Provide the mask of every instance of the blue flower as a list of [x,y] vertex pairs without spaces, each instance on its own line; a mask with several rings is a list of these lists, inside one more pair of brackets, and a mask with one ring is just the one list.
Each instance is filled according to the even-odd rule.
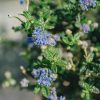
[[41,29],[43,28],[37,27],[33,30],[32,37],[28,37],[27,42],[29,43],[27,44],[32,44],[38,46],[48,45],[55,46],[57,41],[61,40],[60,39],[60,36],[56,34],[54,35],[50,34],[48,31]]
[[49,36],[51,35],[47,34],[43,33],[45,34],[36,35],[35,38],[34,44],[40,46],[45,45],[49,45]]
[[96,0],[80,0],[79,3],[80,1],[80,5],[82,9],[87,11],[88,9],[92,7],[96,7]]
[[43,30],[43,29],[39,27],[35,27],[34,31],[33,29],[33,34],[38,35],[38,34],[42,34]]
[[52,82],[55,81],[56,78],[51,76],[53,75],[51,74],[55,74],[50,70],[45,68],[40,68],[36,69],[33,69],[32,74],[36,79],[37,77],[37,83],[42,86],[45,86],[50,87]]
[[57,100],[57,96],[55,87],[53,88],[52,88],[51,92],[48,98],[48,100]]
[[35,69],[32,71],[32,75],[36,78],[38,78],[40,75],[40,70]]
[[43,76],[39,78],[38,81],[39,86],[40,85],[47,86],[47,87],[51,86],[51,79],[49,77]]
[[47,45],[56,45],[56,42],[53,38],[52,40],[52,36],[48,31],[41,29],[43,28],[37,27],[33,30],[32,36],[33,35],[34,40],[33,44],[38,46]]
[[54,96],[54,95],[51,94],[48,98],[48,100],[56,100]]
[[82,29],[84,33],[88,33],[90,30],[90,26],[87,24],[83,24],[82,27]]
[[53,36],[56,41],[60,41],[60,35],[58,34],[56,34]]
[[50,95],[48,96],[48,100],[65,100],[65,96],[64,98],[63,96],[57,97],[57,93],[55,88],[52,88]]
[[29,43],[27,44],[32,44],[38,46],[48,45],[55,46],[57,41],[61,40],[60,39],[60,36],[56,34],[57,35],[53,35],[51,34],[47,31],[42,29],[43,28],[37,27],[33,30],[32,37],[28,37],[28,40],[27,38],[28,41],[27,42]]
[[33,37],[27,37],[27,40],[28,44],[32,44],[34,40]]
[[25,0],[19,0],[19,2],[22,6],[24,4]]
[[61,96],[60,95],[59,100],[65,100],[65,97]]

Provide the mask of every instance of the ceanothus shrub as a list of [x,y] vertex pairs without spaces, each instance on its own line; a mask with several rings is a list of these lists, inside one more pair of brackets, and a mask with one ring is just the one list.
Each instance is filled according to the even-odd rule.
[[[19,0],[21,5],[21,6],[26,5],[26,11],[19,15],[25,16],[25,20],[16,17],[20,22],[21,20],[21,25],[17,27],[12,27],[16,31],[21,31],[21,32],[26,34],[27,36],[25,38],[26,42],[25,42],[27,46],[24,48],[26,49],[24,52],[23,57],[27,59],[28,63],[27,67],[22,66],[21,69],[23,73],[24,75],[25,73],[25,78],[22,79],[20,83],[22,88],[26,88],[33,91],[37,94],[40,93],[43,95],[44,99],[51,100],[96,100],[95,95],[100,93],[100,41],[98,38],[100,30],[99,25],[97,22],[99,20],[95,18],[97,14],[97,16],[98,16],[100,4],[99,0]],[[96,14],[95,17],[94,17],[94,13]],[[95,34],[97,33],[98,35]]]

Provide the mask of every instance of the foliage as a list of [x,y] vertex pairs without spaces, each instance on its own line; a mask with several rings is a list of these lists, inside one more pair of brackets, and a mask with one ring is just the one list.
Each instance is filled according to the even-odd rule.
[[[28,74],[29,78],[29,85],[27,88],[27,83],[26,85],[27,89],[28,87],[33,89],[30,89],[36,93],[42,93],[45,98],[49,99],[49,97],[50,97],[54,98],[49,100],[64,100],[66,96],[66,100],[91,100],[94,98],[94,94],[99,94],[100,92],[100,42],[98,38],[98,34],[100,36],[99,31],[100,33],[100,28],[97,22],[99,20],[92,17],[93,13],[94,13],[98,14],[100,5],[100,2],[95,0],[26,0],[26,4],[27,8],[21,15],[25,17],[25,20],[15,17],[21,21],[21,25],[17,27],[12,27],[16,31],[21,31],[26,34],[27,34],[26,40],[28,39],[27,43],[27,47],[25,52],[23,56],[24,57],[29,61],[29,64],[26,69],[22,68],[21,69],[24,74]],[[51,91],[54,86],[57,89],[57,93],[52,93],[53,96],[50,95]],[[42,77],[42,86],[39,82],[38,79],[40,77]],[[48,83],[46,82],[50,82],[50,85],[43,85]],[[51,81],[51,77],[52,77],[56,80]],[[38,78],[34,75],[38,75],[39,74],[40,75]],[[33,70],[35,74],[31,74]],[[40,73],[40,68],[41,70],[41,75]],[[61,97],[59,99],[59,94]],[[61,95],[65,96],[63,98]],[[25,84],[24,82],[24,86],[25,88]]]

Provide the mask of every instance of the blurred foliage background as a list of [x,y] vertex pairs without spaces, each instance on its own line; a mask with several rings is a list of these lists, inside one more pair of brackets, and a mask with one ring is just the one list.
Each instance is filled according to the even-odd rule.
[[[30,92],[25,90],[21,91],[16,86],[16,82],[21,80],[20,79],[23,77],[23,73],[22,75],[19,67],[22,65],[27,65],[27,61],[24,60],[21,56],[21,51],[23,51],[22,41],[24,42],[25,40],[23,34],[22,34],[19,32],[15,33],[12,29],[12,27],[20,24],[20,22],[18,20],[11,18],[8,17],[9,14],[15,16],[20,13],[24,10],[25,10],[25,5],[21,6],[19,2],[19,0],[0,0],[0,100],[31,100],[35,97],[35,99],[33,100],[39,100],[39,99]],[[10,78],[10,82],[6,81]],[[16,87],[13,87],[14,86]]]
[[[4,80],[4,72],[9,71],[11,71],[12,72],[14,77],[16,77],[16,78],[20,76],[19,71],[19,67],[20,65],[25,63],[25,62],[20,56],[20,52],[21,52],[23,48],[21,46],[21,42],[19,41],[24,41],[23,36],[19,31],[16,35],[15,33],[12,29],[13,26],[16,25],[20,24],[18,20],[14,19],[13,20],[7,16],[10,14],[12,15],[16,15],[24,10],[24,5],[23,7],[21,6],[20,5],[18,0],[0,0],[0,75],[1,73],[0,77],[0,81]],[[2,83],[1,81],[0,83]]]

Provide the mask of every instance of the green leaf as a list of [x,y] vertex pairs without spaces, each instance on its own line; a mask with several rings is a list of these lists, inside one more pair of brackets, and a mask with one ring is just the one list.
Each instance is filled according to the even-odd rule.
[[55,73],[57,73],[57,67],[54,63],[51,67],[52,71]]
[[91,51],[88,55],[87,57],[86,55],[86,61],[88,62],[92,62],[92,61],[94,57],[94,53],[92,52]]
[[78,41],[80,37],[80,35],[81,34],[77,33],[73,36],[74,35],[64,36],[62,38],[64,43],[66,43],[66,44],[71,46],[77,44]]
[[75,4],[76,2],[76,0],[70,0],[71,3]]
[[74,37],[76,41],[79,40],[80,36],[79,32],[78,34],[77,32],[74,36]]
[[26,30],[30,29],[31,23],[30,22],[26,22],[25,25],[25,29],[28,29]]
[[60,59],[57,61],[57,65],[62,66],[66,66],[67,62],[64,61]]
[[23,16],[27,19],[31,19],[32,17],[30,13],[31,12],[25,11],[24,10],[23,14],[20,14]]
[[63,36],[63,38],[62,38],[65,43],[68,44],[69,42],[68,37]]
[[80,14],[78,14],[76,20],[75,26],[78,28],[80,28],[81,24],[81,18]]
[[34,93],[36,94],[40,92],[40,88],[41,87],[37,86],[34,88]]
[[42,87],[41,91],[44,97],[48,97],[50,93],[50,90],[46,87]]
[[57,48],[51,47],[47,47],[49,48],[45,49],[44,53],[43,51],[43,55],[47,60],[51,61],[55,61],[58,57],[59,59],[59,50]]
[[76,21],[75,26],[78,28],[80,28],[81,24],[79,21]]
[[92,93],[99,94],[100,92],[100,90],[94,86],[93,86],[91,90]]

